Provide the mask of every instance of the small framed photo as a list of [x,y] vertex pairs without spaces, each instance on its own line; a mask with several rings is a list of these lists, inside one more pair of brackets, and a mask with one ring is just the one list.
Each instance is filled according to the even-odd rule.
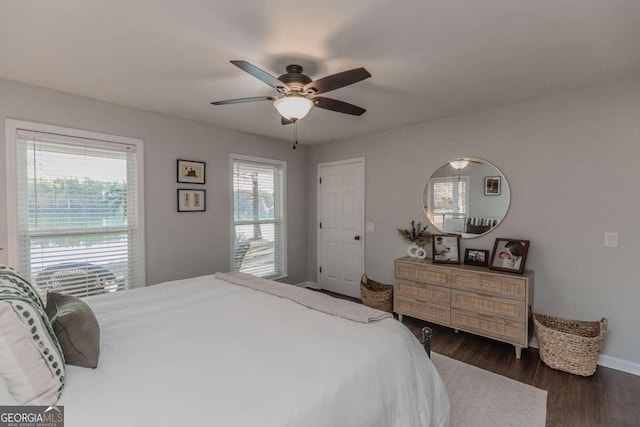
[[202,162],[187,160],[177,159],[177,182],[180,183],[205,184],[205,169],[206,163]]
[[177,212],[202,212],[206,211],[206,190],[182,189],[177,189]]
[[525,268],[525,264],[529,246],[529,240],[498,238],[496,238],[489,268],[493,269],[522,274]]
[[465,251],[464,264],[469,265],[488,267],[489,263],[489,250],[474,249],[468,248]]
[[484,178],[484,196],[497,196],[501,194],[501,176],[489,176]]
[[433,263],[445,263],[460,264],[460,235],[432,235],[432,245]]

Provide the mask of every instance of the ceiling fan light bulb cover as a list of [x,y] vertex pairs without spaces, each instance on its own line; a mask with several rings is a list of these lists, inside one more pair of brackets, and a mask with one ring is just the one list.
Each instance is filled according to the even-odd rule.
[[465,160],[456,160],[458,161],[454,161],[450,162],[450,165],[455,169],[459,170],[463,169],[468,165],[469,161]]
[[288,96],[274,101],[274,106],[282,116],[289,120],[295,121],[305,117],[313,106],[313,102],[305,97],[297,96]]

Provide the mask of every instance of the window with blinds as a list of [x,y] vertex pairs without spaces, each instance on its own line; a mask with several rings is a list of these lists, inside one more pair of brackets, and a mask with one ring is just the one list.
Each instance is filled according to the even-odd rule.
[[434,225],[444,230],[445,221],[452,219],[465,219],[468,214],[468,193],[469,177],[446,177],[442,178],[433,178],[429,180],[429,202],[433,209]]
[[232,227],[233,245],[232,262],[233,270],[270,278],[286,276],[285,211],[285,202],[286,162],[231,155],[232,168],[233,228]]
[[139,227],[138,202],[142,190],[139,186],[138,173],[140,158],[134,145],[23,130],[19,129],[16,135],[19,269],[39,288],[78,296],[85,296],[116,291],[139,286],[144,262],[141,258],[141,236]]

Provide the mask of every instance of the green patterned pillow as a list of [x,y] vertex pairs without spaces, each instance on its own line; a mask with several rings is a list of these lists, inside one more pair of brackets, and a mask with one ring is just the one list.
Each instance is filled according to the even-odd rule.
[[0,265],[0,295],[15,292],[16,290],[26,297],[30,299],[44,310],[45,306],[39,295],[36,288],[19,274],[15,269],[5,265]]
[[65,363],[63,354],[52,326],[37,294],[33,288],[12,269],[0,267],[0,338],[0,372],[10,392],[17,402],[24,405],[52,405],[56,403],[64,387]]

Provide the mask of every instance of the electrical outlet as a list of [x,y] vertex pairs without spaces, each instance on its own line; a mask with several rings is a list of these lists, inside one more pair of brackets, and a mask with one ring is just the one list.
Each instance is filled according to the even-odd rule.
[[604,246],[607,247],[618,247],[618,233],[616,232],[605,232],[604,239]]
[[370,222],[366,223],[366,231],[370,232],[374,232],[375,230],[375,224],[373,222]]

